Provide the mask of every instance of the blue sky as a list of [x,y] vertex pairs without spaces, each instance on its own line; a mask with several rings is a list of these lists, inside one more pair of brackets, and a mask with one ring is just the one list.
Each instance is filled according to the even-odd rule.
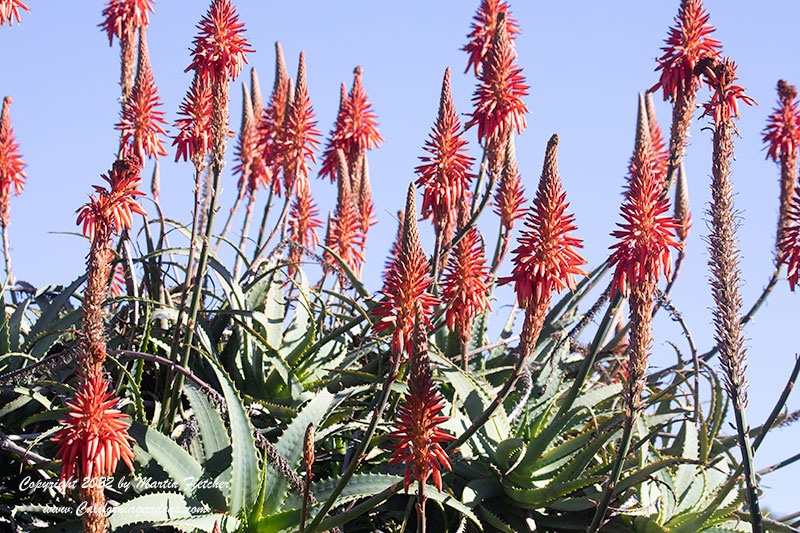
[[[335,2],[273,2],[237,0],[236,5],[255,53],[232,89],[232,125],[238,127],[241,105],[240,84],[255,65],[264,91],[271,89],[275,40],[282,42],[292,77],[300,50],[306,53],[310,95],[323,133],[327,134],[335,120],[340,82],[351,83],[353,67],[362,65],[364,83],[387,143],[369,155],[374,197],[379,220],[369,236],[364,279],[373,290],[378,290],[383,262],[395,232],[394,212],[398,209],[436,115],[442,74],[450,65],[456,109],[468,114],[475,81],[471,73],[462,74],[468,58],[460,51],[479,0],[380,2],[343,0]],[[590,266],[607,257],[633,143],[637,94],[656,83],[655,62],[679,1],[541,2],[512,0],[511,9],[523,32],[515,43],[530,88],[528,128],[517,140],[518,159],[529,199],[535,190],[548,137],[559,133],[559,168]],[[118,138],[113,126],[119,119],[119,52],[99,29],[102,1],[52,2],[29,0],[21,25],[0,27],[0,96],[12,95],[11,116],[29,174],[25,191],[12,201],[10,235],[15,274],[37,286],[68,283],[83,272],[87,241],[57,232],[77,231],[74,214],[114,160]],[[800,85],[795,36],[800,4],[793,0],[774,0],[757,9],[745,0],[706,0],[706,6],[726,53],[738,63],[740,82],[760,105],[742,109],[732,177],[741,224],[739,228],[745,308],[755,300],[771,273],[779,190],[777,164],[766,160],[760,133],[775,104],[777,79]],[[710,197],[711,135],[704,119],[693,123],[686,162],[694,222],[681,275],[672,298],[687,320],[701,352],[712,346],[711,299],[708,284],[704,213]],[[749,422],[760,426],[783,387],[798,349],[796,337],[798,298],[782,279],[766,306],[746,329],[750,387]],[[192,79],[185,70],[196,24],[207,8],[206,1],[156,0],[148,35],[155,78],[170,124]],[[193,171],[190,163],[173,164],[174,150],[161,164],[162,201],[168,218],[190,221]],[[763,478],[764,503],[778,514],[798,511],[794,485],[800,466],[796,464]],[[760,469],[797,453],[800,426],[775,431],[757,454]],[[687,350],[678,328],[661,313],[656,324],[653,365],[658,366],[674,359],[668,339]],[[335,186],[315,180],[312,191],[324,217],[335,201]],[[229,208],[237,191],[228,164],[223,181],[222,213]],[[489,214],[481,227],[492,250],[497,220]],[[658,101],[657,112],[663,129],[669,130],[671,106]],[[511,293],[500,291],[494,307],[502,313]],[[422,234],[429,253],[432,247],[432,233],[426,229]],[[800,409],[800,396],[789,399],[790,410]],[[475,132],[468,134],[474,150]]]

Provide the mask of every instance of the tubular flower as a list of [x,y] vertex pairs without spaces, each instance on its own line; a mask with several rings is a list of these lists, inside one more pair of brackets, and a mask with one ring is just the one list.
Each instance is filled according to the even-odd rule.
[[27,11],[31,10],[23,3],[19,0],[0,0],[0,25],[3,25],[7,20],[10,27],[14,24],[12,18],[16,18],[17,23],[21,23],[20,14],[20,9]]
[[516,64],[517,56],[509,37],[509,33],[505,21],[505,13],[501,12],[498,16],[498,21],[491,48],[480,76],[480,81],[473,97],[475,108],[465,128],[468,129],[477,124],[479,141],[490,140],[494,137],[503,140],[513,125],[519,134],[526,126],[525,115],[529,110],[521,98],[529,93],[521,68]]
[[315,128],[317,123],[314,119],[315,114],[308,95],[305,66],[304,53],[301,51],[298,69],[297,82],[292,103],[285,120],[285,123],[276,140],[276,148],[281,154],[281,163],[284,175],[284,187],[287,195],[291,193],[292,188],[297,181],[306,181],[309,173],[310,167],[308,161],[317,162],[314,153],[319,143],[320,132]]
[[433,307],[440,301],[428,291],[432,282],[429,271],[430,267],[420,244],[417,223],[417,215],[413,183],[408,191],[403,228],[403,234],[399,253],[385,279],[381,293],[385,298],[375,307],[374,315],[380,319],[374,325],[375,332],[380,332],[394,326],[392,337],[392,353],[399,358],[406,349],[410,347],[413,337],[414,319],[418,306],[421,313],[421,318],[428,329],[432,327],[429,317]]
[[182,156],[185,160],[191,159],[197,167],[201,167],[209,151],[211,143],[211,115],[212,99],[210,87],[201,80],[199,76],[195,75],[192,85],[180,107],[179,115],[182,117],[175,121],[175,126],[179,131],[173,142],[173,146],[177,145],[175,161],[178,161]]
[[60,422],[66,426],[57,432],[53,438],[58,444],[58,451],[55,457],[62,459],[61,483],[68,483],[74,477],[82,478],[105,477],[113,474],[119,460],[123,460],[128,467],[133,472],[133,452],[130,444],[134,439],[128,435],[129,422],[117,407],[118,399],[113,396],[113,389],[109,390],[109,382],[98,373],[90,376],[86,379],[72,402],[66,402],[71,411]]
[[455,439],[438,427],[450,417],[440,415],[445,405],[444,400],[432,380],[425,330],[418,316],[413,346],[410,350],[410,376],[408,382],[408,390],[397,410],[394,431],[389,434],[389,438],[398,441],[391,444],[392,450],[390,465],[401,463],[406,465],[404,477],[404,489],[408,492],[412,477],[424,486],[430,476],[438,490],[442,489],[441,468],[451,470],[451,464],[447,454],[440,444]]
[[787,276],[791,290],[794,291],[800,277],[800,188],[797,188],[791,206],[787,214],[787,225],[781,234],[779,242],[780,258],[781,262],[787,265]]
[[107,32],[109,40],[109,45],[113,44],[113,37],[115,36],[119,39],[124,39],[127,32],[132,32],[139,28],[149,24],[149,12],[153,13],[152,0],[110,0],[101,14],[104,18],[103,22],[99,25],[102,30]]
[[26,165],[22,160],[22,156],[19,152],[19,146],[15,139],[10,117],[9,108],[12,101],[12,97],[6,96],[3,101],[2,110],[0,114],[0,225],[8,226],[9,222],[9,203],[12,187],[15,195],[20,193],[23,189],[26,176],[24,169]]
[[755,101],[744,94],[744,88],[733,83],[738,79],[736,75],[737,65],[728,58],[724,58],[722,62],[707,61],[700,64],[697,69],[705,74],[709,85],[713,91],[711,99],[708,103],[703,104],[704,111],[703,116],[707,115],[712,117],[716,125],[724,122],[730,122],[734,117],[739,118],[738,106],[739,100],[748,105],[754,105]]
[[[329,227],[330,233],[326,241],[326,246],[332,249],[354,272],[358,272],[364,260],[362,251],[364,238],[361,228],[360,218],[354,201],[350,179],[344,154],[340,149],[337,153],[339,162],[338,169],[338,196],[336,209]],[[308,182],[303,182],[303,188],[309,188]],[[344,276],[340,274],[340,280],[344,281]],[[330,262],[334,262],[331,257]]]
[[240,175],[238,185],[240,191],[244,186],[249,196],[253,196],[261,184],[267,186],[267,171],[262,158],[257,151],[258,134],[256,128],[254,113],[249,91],[244,83],[242,84],[243,94],[242,119],[239,136],[235,150],[235,164],[233,168],[233,175]]
[[509,38],[513,40],[520,31],[515,19],[511,17],[507,3],[502,0],[482,0],[471,26],[471,31],[467,37],[470,41],[461,49],[469,54],[469,60],[465,72],[469,71],[470,67],[474,67],[474,74],[478,76],[485,58],[491,49],[492,38],[496,31],[498,22],[498,16],[501,12],[505,14],[505,23]]
[[500,279],[500,284],[514,282],[519,306],[526,309],[547,306],[553,291],[559,292],[567,287],[575,288],[575,275],[586,275],[579,267],[585,262],[575,249],[582,247],[582,241],[570,235],[576,228],[573,215],[567,213],[568,204],[557,169],[557,155],[558,135],[553,135],[547,145],[544,168],[535,199],[525,224],[526,228],[519,239],[519,245],[514,251],[512,276]]
[[270,182],[273,192],[280,195],[281,189],[280,174],[282,155],[276,143],[283,128],[287,113],[287,109],[291,107],[290,81],[287,74],[283,53],[280,43],[276,41],[276,58],[275,79],[271,96],[267,106],[261,115],[257,116],[257,134],[258,150],[261,154],[264,165],[268,173],[267,178]]
[[97,195],[90,195],[90,202],[83,206],[78,212],[77,225],[83,225],[83,233],[93,241],[99,238],[107,238],[112,232],[117,234],[130,228],[132,224],[132,213],[146,214],[144,210],[136,200],[137,196],[145,194],[137,189],[141,182],[140,173],[140,159],[132,154],[115,162],[110,172],[102,177],[111,186],[108,190],[99,186],[93,186]]
[[716,30],[708,23],[709,17],[700,0],[682,0],[680,9],[675,19],[675,26],[669,28],[669,33],[663,48],[664,54],[658,60],[657,71],[661,69],[661,75],[658,83],[650,89],[650,93],[662,88],[665,101],[669,98],[675,100],[679,94],[694,93],[694,70],[697,64],[705,58],[716,58],[720,56],[721,42],[708,36]]
[[448,225],[454,227],[458,217],[458,202],[465,194],[469,194],[469,186],[473,177],[470,171],[474,160],[468,154],[467,140],[462,137],[461,127],[452,98],[450,83],[450,69],[446,68],[443,80],[438,117],[424,149],[429,155],[419,157],[423,164],[416,168],[417,177],[416,186],[423,188],[422,216],[427,219],[432,217],[437,234],[441,232]]
[[[368,101],[361,77],[363,72],[362,67],[358,66],[354,70],[354,81],[348,96],[340,99],[340,108],[326,148],[323,154],[321,168],[319,174],[320,179],[328,176],[332,183],[335,179],[336,159],[336,149],[342,149],[346,156],[351,172],[355,172],[360,159],[366,150],[376,149],[384,140],[379,133],[377,127],[377,117]],[[344,84],[341,92],[344,94]]]
[[475,316],[490,307],[488,297],[491,280],[485,260],[484,245],[482,237],[476,228],[472,227],[456,245],[453,252],[450,256],[443,280],[442,300],[449,304],[446,314],[447,326],[453,331],[457,333],[462,344],[469,341],[472,331],[472,323]]
[[136,80],[130,95],[123,103],[120,122],[115,127],[121,131],[120,146],[120,151],[122,155],[134,154],[142,160],[147,156],[167,156],[160,135],[167,136],[163,126],[167,124],[163,117],[164,112],[157,109],[162,104],[157,92],[148,55],[145,32],[141,29],[139,43],[139,65]]
[[[311,194],[310,189],[307,185],[298,187],[297,195],[289,215],[289,239],[293,242],[301,245],[306,248],[313,249],[318,243],[318,237],[315,229],[322,227],[322,223],[317,217],[319,213],[315,205]],[[302,256],[303,250],[296,247],[291,247],[289,251],[289,261],[294,262],[299,262]]]
[[198,24],[199,35],[194,39],[193,60],[186,70],[194,69],[201,78],[208,84],[214,81],[233,80],[238,76],[243,64],[247,62],[246,54],[254,51],[244,37],[244,24],[238,21],[238,16],[231,0],[213,0],[207,13]]
[[516,220],[524,216],[524,210],[522,206],[526,200],[520,174],[516,160],[513,142],[508,142],[506,158],[501,177],[494,199],[495,208],[494,212],[500,217],[501,225],[505,232],[506,236],[510,234]]

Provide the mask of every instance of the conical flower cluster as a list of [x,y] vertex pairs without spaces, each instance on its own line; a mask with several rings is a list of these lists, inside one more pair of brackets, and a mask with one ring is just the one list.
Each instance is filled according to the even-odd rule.
[[203,166],[211,145],[211,118],[212,96],[210,87],[201,81],[200,77],[196,74],[190,88],[179,109],[180,118],[176,120],[175,126],[179,133],[174,139],[173,146],[177,146],[175,161],[178,161],[182,156],[184,160],[190,159],[199,169]]
[[[317,217],[319,213],[314,203],[308,184],[298,187],[297,194],[289,215],[288,225],[289,229],[289,239],[307,249],[314,249],[318,243],[316,229],[321,227],[322,223]],[[299,262],[304,251],[297,247],[291,247],[288,256],[289,261],[295,263]]]
[[510,40],[513,40],[520,31],[515,19],[511,17],[507,2],[500,0],[482,0],[473,20],[470,33],[467,37],[470,41],[461,49],[469,54],[469,58],[465,73],[473,66],[476,77],[481,72],[484,61],[490,50],[493,37],[496,31],[498,23],[498,15],[502,12],[505,16],[503,21]]
[[268,185],[268,171],[258,150],[258,133],[256,124],[254,107],[247,87],[243,82],[242,87],[243,96],[242,117],[239,135],[234,153],[235,164],[232,170],[234,176],[239,175],[238,188],[252,198],[260,187]]
[[[364,239],[359,216],[353,196],[352,187],[345,156],[342,151],[338,149],[338,193],[337,206],[329,225],[326,246],[330,248],[355,272],[359,272],[364,259],[363,254]],[[309,188],[307,181],[303,187]],[[343,275],[339,280],[344,281]]]
[[519,245],[513,252],[514,268],[510,277],[500,279],[501,284],[513,282],[519,305],[526,309],[548,305],[553,291],[559,292],[565,288],[575,288],[575,276],[586,274],[579,267],[585,262],[575,249],[582,247],[582,241],[570,235],[576,228],[573,215],[567,213],[568,204],[557,169],[557,155],[558,135],[553,135],[547,145],[544,168],[535,199],[525,224],[526,228],[519,239]]
[[499,184],[494,197],[495,212],[500,218],[501,227],[504,232],[504,238],[507,239],[514,226],[516,220],[523,217],[525,212],[523,205],[526,200],[520,172],[517,165],[514,144],[509,138],[505,161]]
[[155,157],[168,155],[162,144],[161,136],[166,136],[166,132],[162,126],[167,124],[163,117],[165,113],[157,108],[162,105],[158,95],[148,54],[147,43],[144,29],[141,29],[139,40],[139,65],[135,83],[130,95],[123,103],[120,122],[115,127],[121,131],[120,146],[120,152],[122,156],[132,154],[144,160],[145,156]]
[[0,112],[0,224],[6,227],[9,223],[9,204],[12,188],[15,195],[20,193],[23,189],[26,176],[24,169],[26,165],[23,161],[15,137],[11,123],[9,107],[12,102],[12,97],[6,96],[3,101],[2,108]]
[[360,160],[367,150],[371,150],[379,147],[383,140],[377,129],[377,117],[372,109],[363,86],[361,67],[355,67],[354,72],[354,79],[349,95],[340,99],[340,107],[335,124],[322,157],[322,162],[319,174],[321,178],[328,177],[333,183],[337,166],[336,151],[341,149],[346,156],[351,174],[359,171]]
[[385,298],[376,305],[373,314],[380,319],[374,325],[374,330],[379,333],[393,326],[392,341],[392,352],[397,357],[401,357],[405,350],[410,347],[413,337],[415,315],[419,312],[424,325],[430,329],[430,313],[438,301],[429,291],[432,281],[430,274],[430,267],[420,244],[417,223],[417,216],[414,187],[412,183],[408,191],[403,228],[403,236],[399,253],[391,268],[387,273],[381,293]]
[[438,427],[449,418],[441,415],[445,402],[432,380],[425,329],[419,316],[415,328],[413,346],[410,347],[410,376],[408,382],[408,391],[399,405],[397,410],[394,431],[389,434],[389,438],[398,441],[390,445],[393,449],[389,465],[401,463],[406,465],[404,476],[404,486],[407,493],[412,478],[424,486],[431,476],[435,485],[440,491],[442,487],[441,468],[451,470],[449,457],[440,444],[455,439]]
[[282,157],[281,150],[277,142],[284,127],[286,117],[291,107],[293,97],[290,80],[287,74],[282,48],[279,42],[275,42],[276,56],[275,78],[269,102],[261,114],[256,116],[257,120],[257,137],[258,147],[257,151],[261,153],[261,157],[268,174],[267,178],[275,194],[281,195],[281,182],[280,178]]
[[450,83],[450,68],[445,71],[442,87],[438,118],[423,149],[431,155],[419,157],[423,164],[416,168],[416,172],[419,176],[415,184],[423,190],[423,200],[421,213],[424,218],[432,218],[438,235],[446,228],[454,229],[458,216],[458,204],[464,196],[469,194],[469,186],[473,177],[470,171],[474,160],[468,154],[467,140],[463,138],[460,122],[452,98]]
[[239,22],[237,14],[231,0],[213,0],[208,12],[201,20],[197,26],[199,33],[194,40],[194,47],[192,51],[193,59],[186,71],[195,70],[204,83],[210,84],[215,81],[232,80],[239,76],[243,64],[247,62],[246,54],[253,52],[244,36],[244,24]]

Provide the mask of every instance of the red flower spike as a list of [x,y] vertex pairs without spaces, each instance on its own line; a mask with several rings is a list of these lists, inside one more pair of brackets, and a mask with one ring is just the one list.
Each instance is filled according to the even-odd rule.
[[0,0],[0,25],[3,25],[7,20],[10,28],[13,24],[13,18],[16,18],[17,23],[21,23],[20,14],[20,9],[27,11],[31,10],[23,3],[19,0]]
[[510,39],[505,21],[505,13],[501,12],[498,16],[498,26],[492,42],[492,46],[480,76],[480,81],[473,97],[475,108],[464,129],[468,129],[475,125],[478,125],[478,139],[482,142],[493,137],[503,139],[514,125],[519,134],[526,126],[525,114],[529,111],[522,98],[528,94],[528,87],[525,83],[525,78],[516,62],[517,56]]
[[514,153],[513,138],[508,144],[504,167],[494,199],[494,203],[496,207],[494,211],[500,218],[501,225],[507,234],[511,232],[516,220],[523,217],[525,211],[522,206],[526,200],[520,174]]
[[534,309],[541,304],[549,302],[552,292],[575,287],[575,275],[586,275],[580,268],[585,262],[575,249],[582,247],[582,241],[570,235],[576,228],[573,215],[567,213],[568,204],[557,169],[557,155],[558,135],[553,135],[547,145],[544,167],[536,195],[525,223],[526,228],[518,239],[519,245],[514,251],[514,267],[511,276],[499,279],[500,285],[514,281],[519,307]]
[[99,374],[92,374],[85,381],[72,402],[66,402],[70,410],[61,422],[65,426],[56,433],[52,439],[58,443],[57,457],[62,460],[61,483],[68,483],[74,478],[106,477],[112,475],[121,459],[133,471],[132,460],[134,456],[130,443],[135,440],[127,434],[130,423],[117,407],[118,399],[113,396],[113,389],[109,389],[110,383]]
[[408,390],[397,409],[393,432],[387,436],[396,441],[390,445],[393,449],[389,465],[401,463],[406,466],[404,477],[404,489],[408,492],[412,477],[424,485],[431,476],[437,489],[442,490],[441,469],[452,470],[450,460],[441,443],[456,439],[438,427],[450,418],[441,414],[445,406],[445,402],[432,380],[426,336],[422,318],[417,313],[413,344],[410,350],[410,374],[408,382]]
[[733,117],[739,118],[738,105],[739,100],[748,105],[754,105],[756,101],[744,94],[744,88],[733,83],[738,79],[736,75],[737,65],[727,57],[720,62],[715,63],[710,61],[702,63],[698,66],[698,70],[705,74],[709,85],[713,91],[710,101],[703,105],[704,111],[702,116],[712,116],[715,124],[731,121]]
[[[350,169],[354,170],[365,151],[377,148],[384,140],[380,135],[377,128],[377,118],[368,101],[361,77],[363,72],[362,68],[357,66],[354,70],[354,80],[349,95],[345,98],[340,98],[340,106],[336,121],[329,140],[323,155],[319,178],[328,176],[332,182],[335,176],[334,171],[336,167],[336,149],[344,150]],[[341,92],[344,94],[344,85]]]
[[715,31],[713,26],[708,23],[709,17],[700,0],[682,0],[681,6],[675,20],[675,26],[670,27],[668,36],[665,41],[666,46],[662,48],[664,52],[663,56],[657,60],[659,64],[655,70],[662,70],[659,82],[651,88],[649,92],[653,92],[662,87],[664,99],[675,99],[679,93],[685,94],[693,91],[692,85],[694,77],[694,69],[701,60],[708,58],[716,59],[720,56],[721,42],[708,36]]
[[516,39],[515,35],[520,33],[516,20],[511,17],[507,3],[502,0],[482,0],[471,26],[471,31],[467,37],[470,41],[461,49],[469,54],[469,59],[465,74],[473,66],[476,77],[478,76],[484,61],[490,50],[493,36],[495,34],[498,22],[498,16],[501,12],[505,14],[505,25],[510,40]]
[[796,88],[781,79],[778,83],[779,102],[778,106],[770,116],[764,131],[763,141],[768,144],[767,157],[777,161],[785,157],[796,157],[800,144],[800,113],[796,99],[797,95]]
[[374,331],[380,332],[394,326],[392,337],[392,353],[400,357],[412,341],[415,314],[419,305],[422,320],[428,328],[432,327],[429,317],[433,308],[440,301],[429,292],[432,281],[430,274],[430,266],[422,249],[419,239],[414,184],[409,184],[403,227],[403,234],[399,253],[384,281],[381,293],[385,297],[375,308],[373,314],[380,319],[374,324]]
[[147,154],[148,157],[168,155],[162,144],[161,135],[167,136],[162,125],[166,125],[164,118],[164,112],[156,109],[163,104],[158,95],[151,68],[148,52],[145,32],[143,27],[140,31],[139,46],[139,61],[137,77],[130,95],[123,103],[120,122],[114,127],[122,132],[120,140],[120,151],[123,156],[133,154],[143,160]]
[[77,225],[83,225],[83,233],[93,241],[97,238],[107,238],[112,232],[117,234],[130,228],[132,224],[132,213],[146,214],[144,210],[136,200],[137,196],[145,194],[136,189],[141,182],[140,174],[141,164],[140,159],[134,155],[130,155],[115,162],[111,171],[101,177],[111,185],[109,190],[99,186],[94,186],[97,195],[90,195],[90,202],[83,206],[78,212]]
[[618,288],[623,295],[627,295],[630,286],[638,285],[648,278],[656,282],[662,272],[668,277],[672,266],[670,248],[679,248],[680,244],[675,240],[674,232],[679,226],[672,217],[664,215],[670,209],[669,200],[663,195],[664,185],[653,172],[654,164],[650,147],[649,127],[641,111],[638,122],[637,143],[630,166],[630,176],[621,210],[624,222],[617,225],[620,229],[611,234],[620,241],[611,246],[613,252],[608,261],[610,265],[616,265],[611,291],[612,295]]
[[233,176],[239,175],[238,186],[240,190],[245,187],[248,195],[253,196],[261,185],[268,186],[268,178],[269,172],[264,163],[263,159],[258,151],[258,133],[256,127],[253,107],[247,86],[243,82],[242,86],[243,96],[242,118],[239,136],[235,150],[235,164],[233,168]]
[[258,117],[257,132],[258,151],[262,154],[263,163],[267,171],[267,179],[271,186],[274,193],[280,196],[281,190],[280,176],[282,155],[276,142],[283,128],[287,112],[287,108],[291,108],[291,99],[290,80],[287,74],[282,48],[279,42],[275,42],[276,56],[275,79],[270,99],[263,113]]
[[309,174],[310,166],[308,161],[317,162],[314,153],[319,143],[320,132],[315,128],[317,123],[314,119],[315,114],[308,95],[305,67],[304,53],[301,51],[298,69],[297,82],[292,103],[280,132],[276,140],[276,149],[280,152],[284,177],[284,188],[288,195],[297,180],[305,181]]
[[[340,149],[337,153],[339,163],[338,168],[338,196],[336,209],[330,225],[330,235],[325,244],[339,255],[344,262],[355,272],[359,271],[364,259],[363,255],[364,237],[362,232],[360,219],[352,193],[352,189],[344,153]],[[309,187],[306,182],[303,187]]]
[[461,126],[452,99],[450,83],[450,69],[446,68],[443,80],[438,117],[424,149],[429,155],[419,157],[423,164],[415,168],[418,175],[416,185],[423,189],[422,217],[433,219],[437,234],[446,226],[455,226],[458,216],[458,201],[464,195],[469,193],[470,184],[473,176],[470,172],[474,160],[468,154],[467,140],[462,137]]
[[361,184],[359,188],[358,201],[358,207],[360,218],[360,223],[361,231],[363,235],[365,244],[369,228],[377,223],[372,196],[368,163],[366,155],[363,155],[360,177]]
[[192,160],[196,166],[200,166],[207,156],[210,149],[211,139],[211,116],[212,96],[210,87],[202,81],[196,74],[191,87],[182,104],[179,113],[182,117],[175,121],[175,127],[179,130],[179,134],[174,138],[173,146],[177,145],[175,161],[178,161],[181,157]]
[[475,316],[490,308],[488,297],[491,279],[485,260],[485,256],[483,239],[477,229],[472,227],[462,239],[458,242],[450,256],[443,280],[442,300],[449,303],[446,315],[446,321],[450,330],[457,333],[462,344],[468,341],[472,332],[472,324]]
[[779,248],[781,252],[780,257],[781,262],[787,265],[787,276],[791,290],[794,291],[800,277],[800,188],[797,188],[790,208],[787,215],[787,225],[780,234]]
[[104,20],[99,26],[102,30],[107,32],[109,40],[109,45],[113,45],[113,38],[115,35],[118,39],[122,39],[125,33],[134,31],[149,24],[149,12],[153,13],[152,0],[112,0],[106,3],[106,6],[102,13]]
[[[6,96],[3,101],[0,117],[0,187],[6,203],[12,187],[16,196],[23,190],[26,176],[24,169],[26,165],[19,151],[19,145],[16,141],[11,122],[9,109],[12,102],[11,96]],[[5,205],[2,211],[7,211]]]
[[[318,243],[318,237],[315,229],[322,227],[322,223],[317,217],[319,212],[315,205],[308,185],[298,186],[297,195],[290,211],[288,222],[289,228],[289,239],[293,242],[297,243],[308,249],[314,249]],[[298,263],[303,255],[303,250],[295,247],[290,247],[288,261]]]
[[231,0],[212,0],[210,8],[198,25],[199,35],[194,39],[193,60],[186,70],[194,69],[203,80],[209,84],[213,81],[233,80],[238,76],[243,64],[247,62],[246,54],[254,52],[244,37],[244,24],[238,21],[238,16]]

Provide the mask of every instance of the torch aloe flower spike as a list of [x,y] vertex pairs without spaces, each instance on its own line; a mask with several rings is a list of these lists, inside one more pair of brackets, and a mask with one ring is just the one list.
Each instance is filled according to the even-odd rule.
[[501,12],[505,14],[503,22],[506,26],[509,37],[512,41],[520,31],[515,19],[511,17],[507,2],[500,0],[482,0],[480,5],[474,17],[470,33],[467,37],[470,41],[461,49],[469,54],[469,59],[465,72],[469,71],[470,67],[474,67],[474,72],[477,77],[482,70],[483,64],[490,50],[493,36],[496,31],[499,20],[498,16]]
[[[363,262],[363,247],[364,239],[361,227],[361,223],[352,192],[346,157],[342,151],[337,150],[338,163],[338,195],[336,209],[331,220],[329,227],[330,234],[326,243],[354,272],[358,273]],[[339,279],[343,285],[346,279],[342,273]],[[304,182],[302,186],[306,189],[310,188],[308,182]]]
[[402,231],[402,239],[399,253],[385,279],[381,293],[385,298],[375,307],[373,314],[380,319],[374,324],[374,330],[379,333],[393,326],[391,346],[394,357],[401,357],[412,341],[415,314],[419,305],[422,320],[426,327],[431,328],[430,317],[433,307],[440,302],[429,291],[432,281],[429,265],[419,240],[414,184],[409,185]]

